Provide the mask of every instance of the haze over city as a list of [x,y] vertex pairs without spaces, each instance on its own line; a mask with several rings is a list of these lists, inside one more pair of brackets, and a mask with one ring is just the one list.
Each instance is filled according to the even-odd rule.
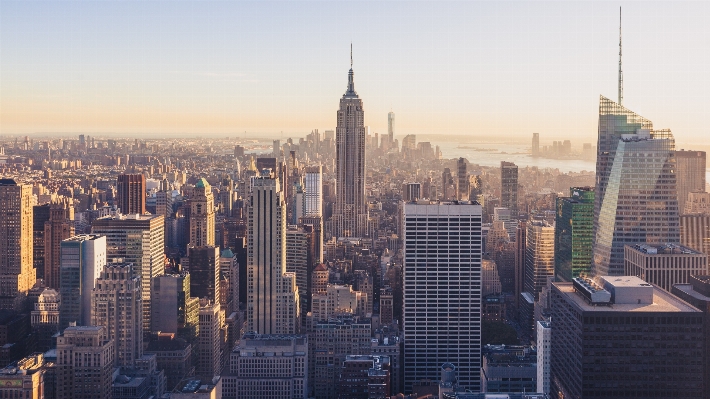
[[594,142],[597,130],[595,115],[599,94],[615,98],[618,49],[618,6],[623,5],[625,103],[663,127],[672,128],[679,143],[702,143],[710,100],[710,33],[706,27],[708,2],[669,3],[549,2],[116,2],[4,2],[0,3],[0,134],[88,134],[122,136],[244,135],[271,137],[303,136],[314,128],[334,128],[336,108],[332,100],[343,91],[343,76],[349,65],[352,41],[358,92],[368,99],[365,124],[379,132],[386,131],[387,111],[397,111],[399,134],[471,135],[519,140],[537,131],[553,140],[573,136],[580,141]]

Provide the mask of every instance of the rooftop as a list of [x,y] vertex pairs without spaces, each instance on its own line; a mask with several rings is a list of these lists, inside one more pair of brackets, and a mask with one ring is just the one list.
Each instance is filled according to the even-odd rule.
[[646,244],[637,244],[632,246],[626,245],[635,250],[646,254],[653,255],[667,255],[672,254],[695,255],[704,255],[700,252],[695,250],[681,245],[673,244],[667,243],[669,244],[656,244],[652,245]]
[[[572,283],[554,282],[551,284],[561,292],[570,302],[583,311],[590,312],[699,312],[699,310],[685,302],[657,287],[653,286],[652,303],[616,303],[610,306],[596,306],[589,304],[585,298],[576,293]],[[639,281],[646,284],[643,280],[634,277],[622,282],[615,282],[617,287],[630,286],[635,286]]]

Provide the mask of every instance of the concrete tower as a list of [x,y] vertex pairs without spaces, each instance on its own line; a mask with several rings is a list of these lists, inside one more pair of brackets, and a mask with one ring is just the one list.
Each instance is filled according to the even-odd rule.
[[269,334],[289,334],[298,333],[300,324],[299,295],[295,273],[286,273],[286,208],[278,179],[265,171],[261,176],[253,180],[253,187],[250,198],[250,208],[248,213],[247,304],[248,330],[260,333]]
[[214,199],[211,187],[205,179],[202,178],[195,184],[194,197],[190,199],[191,208],[190,219],[190,244],[195,247],[208,246],[215,246],[215,222]]
[[337,193],[334,216],[334,236],[357,237],[366,235],[368,218],[365,194],[365,136],[363,103],[354,89],[354,77],[351,59],[351,69],[349,70],[347,91],[340,100],[340,107],[337,113],[336,151]]

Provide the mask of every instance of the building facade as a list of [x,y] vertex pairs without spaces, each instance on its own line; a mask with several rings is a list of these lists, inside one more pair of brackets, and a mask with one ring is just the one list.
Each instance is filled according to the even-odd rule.
[[299,292],[295,274],[286,272],[286,210],[278,179],[266,174],[254,179],[248,214],[248,224],[247,275],[248,282],[247,303],[248,330],[266,334],[288,334],[298,332],[300,327],[300,315]]
[[501,207],[505,207],[511,210],[513,217],[517,219],[518,213],[518,166],[511,162],[501,161]]
[[479,204],[472,202],[442,202],[421,201],[404,204],[404,297],[403,314],[405,374],[404,378],[405,392],[411,392],[412,384],[423,379],[436,380],[441,365],[448,362],[456,364],[459,371],[459,381],[462,386],[475,391],[480,389],[481,279],[481,259],[482,253],[481,230],[482,209]]
[[533,221],[527,223],[525,263],[524,290],[532,294],[537,300],[542,289],[546,286],[548,278],[554,277],[555,247],[555,228],[544,221]]
[[92,222],[92,234],[106,235],[107,249],[107,257],[112,258],[120,258],[125,262],[133,265],[134,272],[140,275],[143,300],[143,324],[144,332],[150,332],[151,315],[150,310],[151,297],[150,292],[152,279],[164,273],[165,257],[164,252],[165,234],[164,217],[160,215],[117,215],[97,219]]
[[0,309],[7,309],[20,310],[28,291],[34,285],[36,276],[33,259],[33,213],[32,186],[19,184],[11,179],[0,179],[0,212],[3,216],[0,220],[0,229],[3,233],[0,237],[0,287]]
[[144,175],[140,174],[124,174],[117,177],[117,205],[121,212],[125,214],[136,214],[143,215],[146,211],[146,180]]
[[578,277],[583,274],[589,274],[592,260],[592,250],[594,217],[594,189],[590,187],[575,187],[570,189],[570,197],[556,198],[555,241],[555,278],[559,281],[571,281],[573,277]]
[[57,399],[109,399],[113,398],[112,378],[115,368],[114,342],[108,338],[104,327],[90,326],[68,327],[57,339]]
[[365,135],[363,103],[354,89],[354,74],[351,67],[348,76],[348,87],[340,102],[340,107],[337,113],[336,144],[336,160],[337,190],[334,214],[334,229],[333,236],[342,237],[363,237],[367,234],[368,212],[365,194]]
[[134,276],[131,264],[109,264],[96,280],[95,286],[91,294],[91,301],[92,309],[90,326],[103,326],[106,330],[108,338],[114,342],[117,365],[123,367],[133,367],[135,363],[143,354],[143,345],[142,296],[139,278]]
[[195,343],[199,332],[199,298],[191,296],[190,274],[170,274],[158,276],[152,280],[151,301],[151,331],[158,332],[173,333],[191,343]]
[[92,290],[95,286],[95,281],[100,275],[107,263],[106,237],[97,235],[77,235],[61,242],[60,293],[63,299],[60,308],[59,318],[61,330],[67,327],[73,322],[80,326],[91,326],[91,310]]
[[[696,308],[668,293],[632,276],[605,276],[593,281],[576,280],[572,283],[552,282],[551,301],[553,326],[551,332],[551,393],[553,398],[618,398],[635,397],[700,398],[703,392],[704,357],[704,337],[702,313]],[[633,345],[629,345],[629,336],[634,336]]]
[[214,199],[211,186],[203,177],[196,183],[193,194],[190,198],[190,245],[197,247],[206,246],[215,246],[215,222]]
[[649,283],[655,284],[669,292],[673,285],[688,283],[691,275],[703,275],[708,274],[708,255],[683,246],[671,244],[655,245],[637,244],[625,246],[625,275],[636,276]]
[[624,245],[651,243],[679,243],[680,238],[674,152],[676,143],[670,130],[653,130],[652,122],[601,96],[599,110],[599,131],[595,194],[593,260],[592,270],[595,275],[622,275],[624,270]]
[[706,188],[706,152],[702,151],[692,151],[680,150],[675,152],[678,204],[678,209],[682,212],[685,208],[685,204],[688,199],[689,192],[704,192]]

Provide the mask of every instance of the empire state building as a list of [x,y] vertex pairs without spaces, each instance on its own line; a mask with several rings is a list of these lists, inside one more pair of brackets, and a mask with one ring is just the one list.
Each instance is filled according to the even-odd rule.
[[348,85],[347,90],[340,100],[340,107],[337,113],[336,145],[337,193],[333,222],[334,235],[340,237],[362,237],[367,235],[368,216],[365,195],[365,136],[363,104],[354,88],[354,77],[351,58],[351,68],[348,74]]

